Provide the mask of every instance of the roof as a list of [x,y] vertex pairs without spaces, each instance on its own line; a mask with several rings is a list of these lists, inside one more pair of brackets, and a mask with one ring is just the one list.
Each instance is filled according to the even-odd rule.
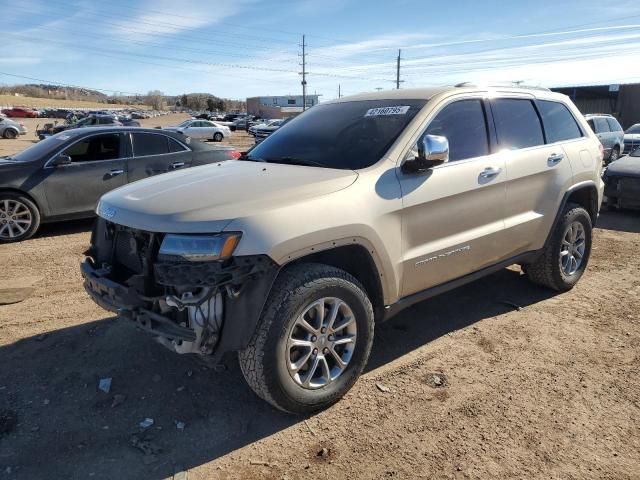
[[[176,139],[181,142],[185,143],[186,136],[180,133],[168,130],[148,128],[120,126],[88,127],[74,128],[63,131],[55,135],[66,135],[73,137],[94,133],[119,133],[123,132],[140,133],[161,133]],[[233,149],[233,147],[225,145],[211,145],[199,141],[191,140],[188,144],[192,150],[206,150],[215,149],[222,150]]]

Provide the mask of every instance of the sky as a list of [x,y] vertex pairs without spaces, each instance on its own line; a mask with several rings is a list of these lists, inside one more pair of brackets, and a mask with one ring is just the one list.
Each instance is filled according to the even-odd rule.
[[401,88],[454,84],[467,81],[482,84],[514,81],[546,87],[640,82],[640,4],[639,0],[594,1],[452,0],[448,2],[425,0],[279,0],[112,0],[105,2],[85,0],[0,0],[2,47],[0,58],[0,84],[31,83],[56,83],[104,90],[108,94],[142,94],[157,89],[169,95],[203,91],[225,98],[242,99],[252,96],[301,94],[302,34],[306,35],[307,92],[321,94],[320,101],[359,92],[395,88],[397,55],[401,49]]

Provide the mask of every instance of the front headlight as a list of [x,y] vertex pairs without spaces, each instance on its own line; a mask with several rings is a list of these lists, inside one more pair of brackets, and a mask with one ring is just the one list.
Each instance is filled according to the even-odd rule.
[[229,258],[233,253],[241,237],[241,233],[227,233],[229,234],[207,235],[187,235],[167,234],[164,238],[160,247],[159,254],[159,260],[183,260],[195,262],[223,260]]

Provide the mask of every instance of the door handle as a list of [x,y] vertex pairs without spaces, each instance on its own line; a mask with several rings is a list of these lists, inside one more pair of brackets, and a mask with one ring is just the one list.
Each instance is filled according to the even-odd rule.
[[175,162],[170,165],[170,168],[175,169],[177,169],[185,166],[185,162]]
[[549,165],[552,166],[557,164],[564,159],[564,154],[556,154],[554,153],[549,156],[547,160]]
[[124,173],[124,170],[120,169],[118,170],[112,170],[107,173],[107,176],[110,177],[114,177]]
[[502,168],[490,167],[488,167],[479,173],[480,178],[485,179],[490,179],[498,175],[502,170]]

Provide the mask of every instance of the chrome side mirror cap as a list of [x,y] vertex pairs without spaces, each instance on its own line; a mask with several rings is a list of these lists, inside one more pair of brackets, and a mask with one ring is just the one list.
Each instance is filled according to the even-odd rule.
[[437,166],[445,163],[449,161],[449,145],[448,140],[445,136],[429,135],[425,135],[418,144],[418,156],[411,152],[402,165],[402,170],[408,173],[416,173],[423,172]]

